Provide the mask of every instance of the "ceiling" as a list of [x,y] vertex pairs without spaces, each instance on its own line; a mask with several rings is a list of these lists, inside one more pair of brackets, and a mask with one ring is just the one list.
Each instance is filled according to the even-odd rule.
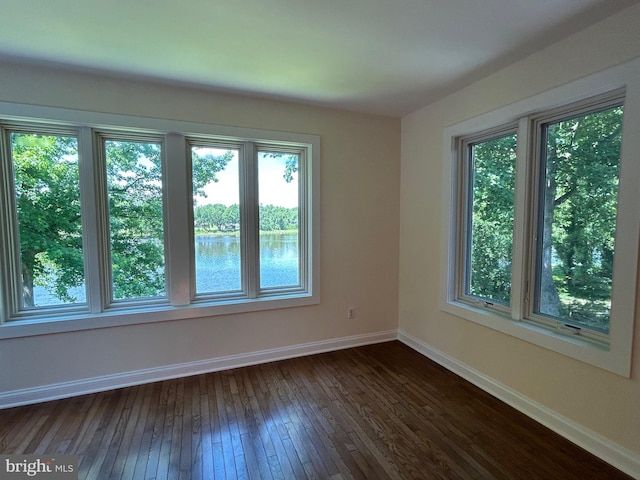
[[532,53],[584,27],[633,4],[639,0],[135,0],[2,0],[0,7],[0,60],[24,63],[39,63],[73,69],[314,104],[392,116],[404,115],[495,70]]

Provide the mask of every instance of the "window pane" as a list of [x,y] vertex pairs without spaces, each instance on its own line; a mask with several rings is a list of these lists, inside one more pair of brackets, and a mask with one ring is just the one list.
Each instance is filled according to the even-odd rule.
[[110,248],[112,268],[113,300],[135,299],[162,296],[166,295],[164,263],[163,207],[162,190],[161,144],[135,141],[107,140],[105,144],[109,209]]
[[17,214],[19,224],[22,300],[22,308],[60,304],[85,303],[84,272],[77,141],[75,137],[22,133],[11,133],[11,152],[13,164]]
[[196,293],[200,294],[238,291],[242,289],[241,275],[240,220],[239,197],[239,151],[222,148],[194,146],[192,150],[192,165],[195,247]]
[[476,143],[469,146],[470,173],[469,177],[471,198],[469,204],[466,254],[467,262],[465,280],[465,294],[506,305],[510,304],[514,209],[516,142],[516,133]]
[[291,286],[300,285],[299,268],[299,237],[298,230],[299,208],[299,184],[298,177],[299,155],[295,154],[271,152],[259,152],[258,157],[259,204],[260,250],[260,288]]
[[544,180],[541,184],[541,218],[539,226],[539,246],[537,278],[537,313],[553,316],[569,324],[608,332],[611,300],[621,138],[623,107],[614,107],[607,110],[543,125],[544,159]]

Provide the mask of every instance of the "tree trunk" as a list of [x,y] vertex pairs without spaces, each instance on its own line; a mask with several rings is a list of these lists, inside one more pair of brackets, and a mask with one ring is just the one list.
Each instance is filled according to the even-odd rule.
[[24,307],[31,307],[35,306],[34,297],[34,281],[33,268],[28,265],[33,265],[33,262],[26,261],[25,255],[23,255],[22,270],[22,281],[23,301]]

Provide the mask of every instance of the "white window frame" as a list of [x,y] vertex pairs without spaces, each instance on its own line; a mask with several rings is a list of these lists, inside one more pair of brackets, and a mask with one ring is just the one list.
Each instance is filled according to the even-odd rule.
[[[303,213],[308,211],[309,202],[305,194],[308,190],[309,175],[308,171],[307,148],[299,145],[284,145],[279,142],[261,142],[249,141],[233,143],[217,141],[200,137],[187,137],[186,142],[189,153],[192,147],[204,147],[236,149],[239,153],[240,186],[240,221],[242,234],[240,239],[242,256],[241,275],[241,287],[239,291],[225,292],[206,292],[198,293],[196,289],[195,266],[192,266],[191,293],[192,303],[201,303],[219,299],[237,299],[242,298],[255,299],[263,297],[303,294],[309,290],[308,265],[307,259],[309,250],[309,230],[307,226],[308,216]],[[258,161],[259,152],[287,153],[295,154],[299,157],[298,184],[298,203],[299,213],[298,248],[299,256],[298,269],[300,277],[300,284],[269,287],[260,287],[259,250],[259,238]],[[191,251],[190,259],[195,258],[193,239],[190,243]],[[191,156],[187,154],[188,169],[192,171]],[[190,208],[190,224],[193,225],[193,204]],[[193,226],[189,232],[193,235]]]
[[[571,326],[569,320],[564,321],[560,319],[547,316],[534,310],[537,293],[540,245],[532,239],[540,234],[537,228],[542,227],[533,219],[538,219],[540,214],[540,201],[543,195],[540,191],[540,179],[536,179],[535,185],[529,184],[530,197],[527,226],[528,230],[526,234],[527,243],[526,247],[528,266],[527,291],[525,295],[525,309],[522,314],[530,321],[537,323],[548,328],[558,329],[574,335],[581,335],[595,343],[608,348],[609,342],[609,335],[585,327]],[[614,91],[607,94],[592,98],[537,116],[530,116],[531,136],[535,143],[531,148],[533,152],[529,172],[533,171],[539,175],[545,163],[542,157],[543,126],[554,122],[586,115],[625,104],[625,91]],[[623,246],[619,248],[616,241],[614,264],[615,277],[612,291],[619,291],[617,287],[620,279],[617,273],[621,268],[621,262],[626,262],[630,255],[634,255]],[[620,318],[630,314],[624,311],[624,302],[612,302],[611,318]],[[617,210],[619,214],[618,224],[624,213],[618,200]],[[627,182],[627,178],[619,179],[620,185]],[[616,234],[616,240],[620,239],[620,235]]]
[[[638,245],[640,238],[640,163],[636,158],[640,148],[640,136],[632,134],[640,130],[640,60],[634,60],[536,95],[443,129],[443,250],[441,272],[440,308],[444,311],[517,338],[626,377],[630,377],[637,283]],[[527,286],[531,284],[532,261],[533,249],[527,238],[530,233],[533,197],[530,179],[535,158],[535,149],[531,144],[535,136],[531,129],[536,119],[548,112],[624,90],[624,112],[614,267],[613,300],[609,336],[591,335],[571,329],[535,322],[535,316],[528,311]],[[516,164],[516,184],[511,306],[507,311],[464,301],[460,296],[457,283],[460,248],[459,216],[463,199],[461,191],[459,157],[460,139],[514,123],[518,123],[518,148]]]
[[[299,283],[295,285],[286,285],[266,287],[261,286],[259,266],[260,247],[258,244],[255,249],[256,255],[254,259],[256,274],[250,278],[256,280],[255,286],[248,288],[252,294],[255,290],[255,296],[274,296],[307,290],[307,264],[302,260],[307,256],[308,240],[308,229],[306,228],[307,216],[299,214],[299,231],[298,235],[299,263],[298,267],[299,277]],[[303,212],[307,209],[308,201],[304,193],[308,187],[308,166],[306,150],[295,147],[290,147],[262,142],[254,144],[253,166],[257,179],[258,165],[258,156],[260,152],[291,154],[297,155],[299,159],[297,176],[298,184],[298,206],[299,212]],[[254,209],[255,221],[253,225],[254,237],[258,242],[259,218],[259,198],[252,198]],[[257,188],[252,190],[257,192]]]
[[[91,194],[96,200],[98,207],[96,218],[108,219],[110,214],[109,209],[109,198],[107,188],[107,172],[106,141],[116,141],[136,143],[155,143],[161,146],[163,209],[163,224],[166,223],[166,215],[168,200],[166,193],[166,167],[167,163],[165,139],[162,134],[150,134],[133,131],[124,132],[105,129],[90,129],[93,136],[92,149],[94,153],[92,159],[97,171],[92,184],[96,189]],[[110,242],[110,233],[108,221],[97,224],[99,233],[98,244],[108,246],[103,250],[98,246],[100,262],[92,267],[102,274],[99,292],[95,291],[89,296],[92,300],[96,295],[100,296],[102,308],[96,312],[108,309],[129,309],[135,306],[147,307],[153,305],[170,305],[170,299],[169,284],[166,280],[165,295],[143,298],[114,299],[113,290],[113,278]],[[164,239],[165,259],[168,255],[166,251],[167,243],[167,229],[165,224],[164,229]],[[170,278],[165,264],[165,279]],[[91,211],[87,216],[91,217]]]
[[[71,132],[78,137],[79,159],[87,304],[71,308],[43,308],[28,312],[16,311],[16,299],[9,298],[9,293],[17,289],[4,287],[17,279],[16,267],[19,263],[15,242],[16,218],[10,199],[13,180],[7,151],[0,151],[0,167],[4,181],[0,203],[0,218],[5,219],[13,216],[13,220],[0,222],[0,315],[0,339],[126,325],[212,316],[318,304],[320,300],[320,216],[319,211],[320,139],[317,135],[271,131],[209,124],[138,117],[0,102],[0,125],[24,125],[27,132],[31,127],[49,132]],[[243,164],[249,173],[241,189],[241,200],[256,207],[248,209],[242,220],[244,228],[250,228],[248,237],[257,235],[257,198],[251,182],[257,182],[252,156],[259,148],[299,153],[301,160],[298,173],[300,218],[299,249],[301,284],[296,287],[260,289],[255,287],[257,279],[249,280],[248,294],[228,297],[195,296],[193,213],[191,179],[190,141],[241,145],[246,157]],[[107,198],[104,189],[104,161],[99,138],[150,141],[161,141],[163,150],[163,178],[172,180],[163,182],[163,188],[167,297],[111,301],[108,228],[100,219],[106,219]],[[250,276],[258,269],[254,261],[250,261],[247,268]],[[256,246],[243,245],[252,256]]]
[[457,255],[466,262],[461,262],[458,266],[455,297],[461,301],[474,305],[492,308],[504,313],[508,313],[511,307],[500,303],[491,299],[466,293],[467,282],[470,266],[470,258],[467,258],[470,252],[471,219],[468,211],[472,206],[471,175],[471,161],[469,149],[474,145],[513,134],[518,134],[518,124],[509,124],[496,129],[481,132],[475,135],[457,139],[458,143],[456,150],[462,156],[458,159],[460,175],[456,187],[461,194],[460,204],[466,215],[461,211],[458,219],[460,223],[456,229],[459,248]]

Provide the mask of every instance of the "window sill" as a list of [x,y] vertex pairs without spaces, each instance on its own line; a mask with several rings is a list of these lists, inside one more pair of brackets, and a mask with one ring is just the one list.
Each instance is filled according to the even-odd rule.
[[630,378],[630,357],[614,344],[607,346],[582,336],[564,332],[527,322],[514,320],[507,315],[485,308],[481,308],[454,301],[447,301],[440,306],[442,310],[453,315],[492,329],[535,345],[625,377]]
[[86,313],[12,320],[0,326],[0,339],[6,339],[113,327],[210,317],[225,315],[254,312],[319,304],[319,298],[313,295],[302,294],[295,296],[272,296],[255,299],[238,299],[183,306],[157,306],[124,310],[120,309],[96,314]]

